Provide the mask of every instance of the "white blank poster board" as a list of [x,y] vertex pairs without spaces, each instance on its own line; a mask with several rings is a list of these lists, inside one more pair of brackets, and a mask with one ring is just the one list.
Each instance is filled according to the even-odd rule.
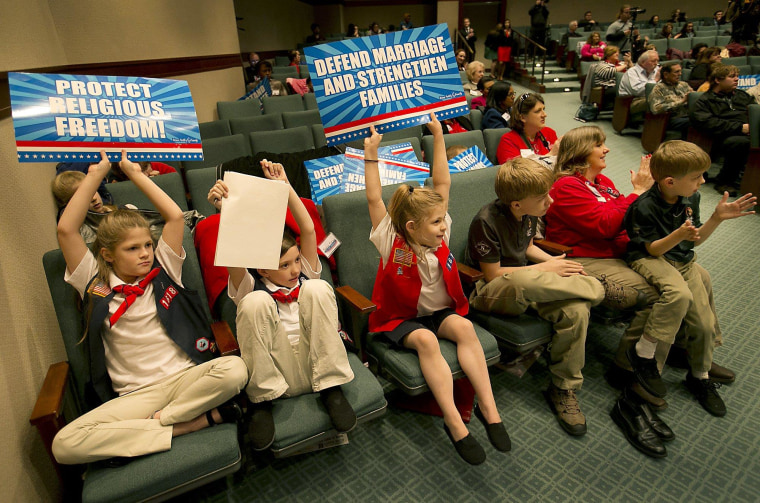
[[216,252],[214,264],[218,266],[269,269],[277,269],[279,265],[280,251],[285,222],[287,204],[290,186],[281,182],[229,171],[223,176],[229,190],[229,198],[223,198]]

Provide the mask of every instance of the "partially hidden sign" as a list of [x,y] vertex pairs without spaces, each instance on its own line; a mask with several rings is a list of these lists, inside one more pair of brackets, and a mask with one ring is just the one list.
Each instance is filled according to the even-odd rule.
[[[430,175],[429,164],[413,160],[405,159],[401,157],[378,152],[378,166],[382,186],[400,183],[407,183],[414,186],[421,186]],[[344,170],[342,174],[342,192],[351,192],[365,189],[364,161],[364,151],[348,147],[344,156]]]
[[485,154],[477,146],[473,146],[448,161],[450,174],[480,169],[488,167],[492,167],[492,164]]
[[340,144],[368,136],[370,125],[374,125],[379,134],[427,123],[431,110],[440,119],[452,118],[469,112],[446,23],[413,29],[311,46],[304,49],[328,145]]
[[126,150],[133,161],[162,161],[203,160],[203,154],[197,119],[188,84],[184,81],[151,78],[19,73],[10,72],[9,79],[12,112],[19,162],[81,162],[100,160],[99,150],[105,150],[111,161],[119,161],[121,149]]

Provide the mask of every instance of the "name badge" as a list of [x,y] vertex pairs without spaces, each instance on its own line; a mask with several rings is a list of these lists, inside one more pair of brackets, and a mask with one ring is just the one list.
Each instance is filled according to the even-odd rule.
[[335,251],[340,245],[341,243],[331,231],[325,238],[318,246],[319,250],[329,259]]
[[453,253],[450,253],[446,261],[446,269],[450,271],[454,263],[454,258]]

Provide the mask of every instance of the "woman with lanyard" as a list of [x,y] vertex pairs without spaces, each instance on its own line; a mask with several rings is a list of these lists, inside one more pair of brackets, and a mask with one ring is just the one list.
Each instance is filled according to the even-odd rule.
[[525,93],[516,100],[513,106],[510,121],[511,131],[503,135],[497,150],[497,159],[500,164],[517,157],[533,158],[550,166],[554,163],[547,157],[557,155],[559,144],[556,132],[552,129],[545,126],[546,115],[544,100],[541,95],[533,93]]

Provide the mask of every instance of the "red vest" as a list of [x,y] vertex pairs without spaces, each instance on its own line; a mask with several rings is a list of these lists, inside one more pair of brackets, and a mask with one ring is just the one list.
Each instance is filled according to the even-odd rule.
[[[377,310],[369,315],[369,331],[374,332],[391,331],[404,321],[416,318],[418,313],[417,307],[422,285],[418,270],[416,255],[403,238],[396,235],[386,266],[380,262],[372,296],[373,301],[377,306]],[[463,292],[455,260],[455,258],[443,241],[435,253],[441,268],[447,292],[457,313],[463,317],[468,313],[468,302]]]

